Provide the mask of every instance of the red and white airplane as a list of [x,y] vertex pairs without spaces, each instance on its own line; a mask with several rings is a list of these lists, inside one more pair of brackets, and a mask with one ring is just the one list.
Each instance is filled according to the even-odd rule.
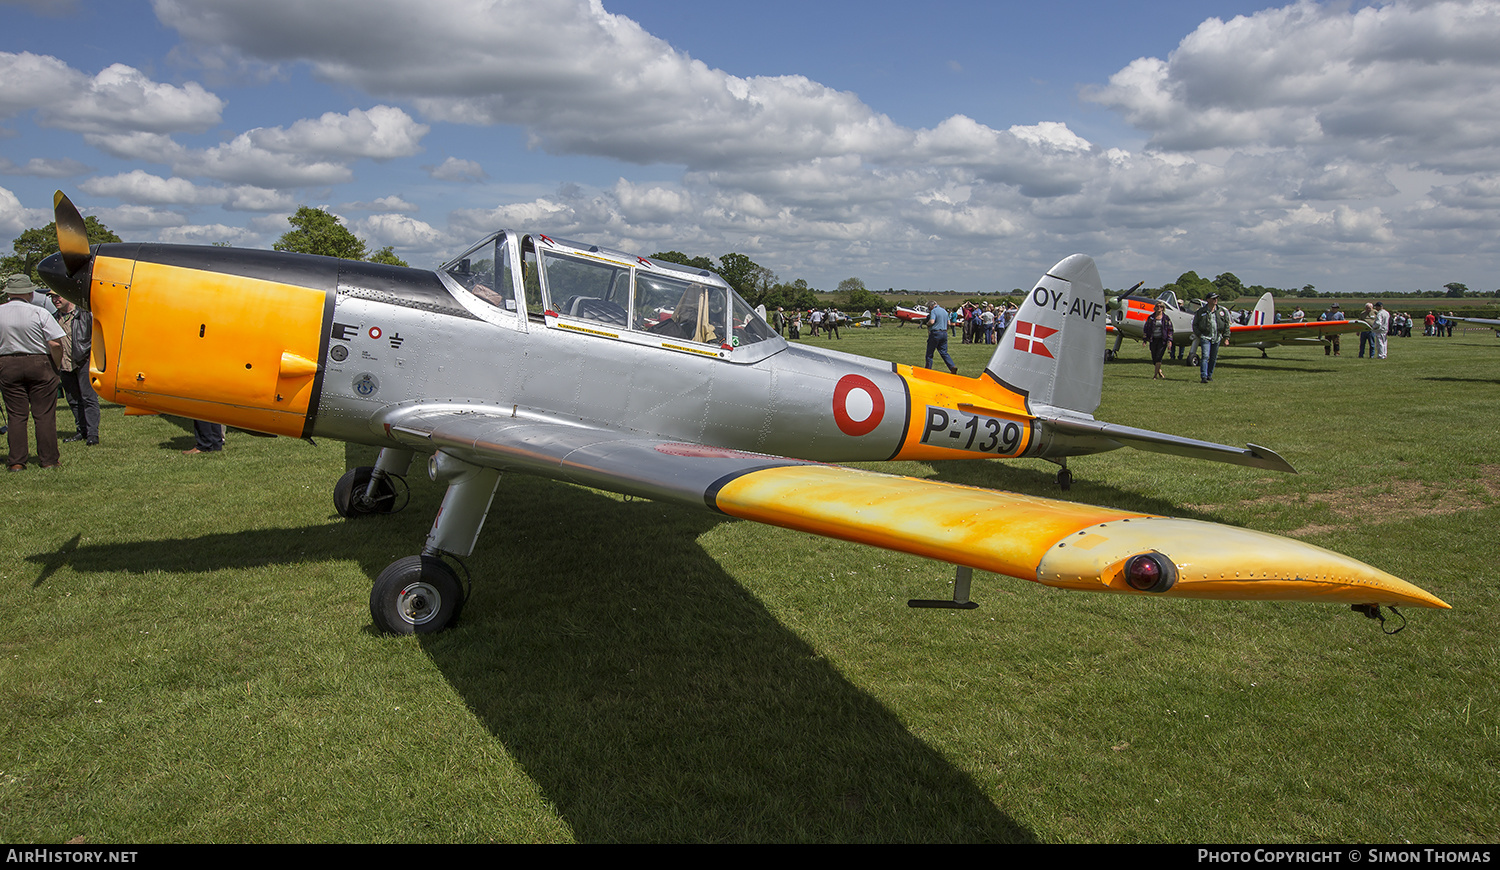
[[902,306],[896,306],[896,317],[898,320],[898,325],[903,326],[907,322],[912,322],[921,323],[926,321],[929,315],[929,309],[925,306],[906,307]]
[[[1372,325],[1362,320],[1309,321],[1275,323],[1273,296],[1268,292],[1261,297],[1252,311],[1247,324],[1230,324],[1229,346],[1260,349],[1264,358],[1266,348],[1285,345],[1322,345],[1326,338],[1336,335],[1368,331]],[[1115,339],[1113,347],[1106,354],[1107,361],[1117,356],[1124,338],[1144,341],[1144,326],[1158,302],[1164,304],[1173,327],[1173,344],[1179,347],[1189,347],[1193,342],[1192,322],[1200,303],[1190,303],[1191,308],[1179,304],[1175,293],[1169,290],[1161,293],[1154,299],[1129,293],[1108,300],[1110,319],[1108,331]],[[1197,364],[1195,354],[1189,357],[1189,364]]]

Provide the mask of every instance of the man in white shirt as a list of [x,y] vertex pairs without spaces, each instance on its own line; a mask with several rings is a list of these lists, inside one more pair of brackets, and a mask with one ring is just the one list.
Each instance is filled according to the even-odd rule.
[[60,383],[57,372],[61,364],[63,331],[54,318],[30,300],[38,289],[25,274],[11,275],[6,283],[4,303],[0,305],[0,388],[7,408],[8,471],[25,471],[30,460],[27,427],[28,419],[34,419],[38,458],[42,468],[61,468],[56,428],[56,401]]
[[1387,355],[1387,341],[1390,328],[1390,313],[1383,308],[1383,303],[1377,301],[1374,305],[1374,323],[1375,355],[1380,359],[1385,359]]

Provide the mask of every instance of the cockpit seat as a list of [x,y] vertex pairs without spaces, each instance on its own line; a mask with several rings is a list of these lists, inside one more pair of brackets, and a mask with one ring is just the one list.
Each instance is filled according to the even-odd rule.
[[616,303],[595,297],[573,296],[567,300],[565,311],[569,316],[581,318],[625,328],[629,327],[629,318],[627,312]]

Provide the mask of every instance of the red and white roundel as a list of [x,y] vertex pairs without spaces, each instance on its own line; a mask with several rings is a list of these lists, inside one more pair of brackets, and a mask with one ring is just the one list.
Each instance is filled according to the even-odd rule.
[[373,326],[368,329],[368,334],[371,339],[379,339],[382,334],[382,330],[377,326]]
[[885,410],[885,401],[879,388],[868,378],[855,374],[848,374],[840,379],[833,394],[832,407],[835,421],[841,431],[850,436],[862,436],[872,431],[881,423]]

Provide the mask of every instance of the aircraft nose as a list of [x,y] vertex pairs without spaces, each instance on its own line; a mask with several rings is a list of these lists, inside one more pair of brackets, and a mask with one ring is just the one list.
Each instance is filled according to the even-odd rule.
[[[1086,528],[1053,545],[1038,565],[1037,580],[1051,586],[1100,591],[1102,586],[1109,590],[1181,597],[1246,600],[1280,600],[1412,606],[1450,609],[1450,605],[1425,590],[1363,562],[1307,543],[1260,532],[1185,519],[1148,517],[1113,521]],[[1133,558],[1154,553],[1166,558],[1170,565]]]
[[50,255],[42,260],[37,267],[38,273],[44,283],[57,293],[83,309],[89,309],[89,294],[93,265],[92,258],[83,266],[70,275],[65,264],[63,254],[59,252]]

